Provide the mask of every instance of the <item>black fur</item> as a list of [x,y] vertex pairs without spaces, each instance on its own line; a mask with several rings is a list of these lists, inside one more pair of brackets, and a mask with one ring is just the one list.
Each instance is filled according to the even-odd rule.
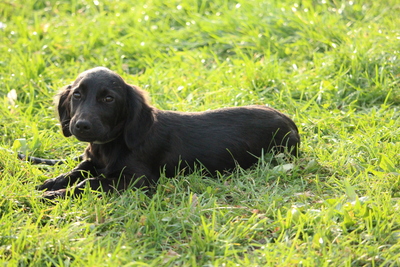
[[137,87],[126,84],[119,75],[105,68],[99,67],[81,73],[73,84],[66,87],[59,96],[58,111],[64,136],[74,135],[78,140],[90,143],[85,152],[85,160],[70,172],[48,180],[37,189],[46,191],[45,196],[49,198],[65,195],[67,186],[79,182],[68,191],[72,194],[78,194],[87,183],[93,189],[100,189],[104,191],[121,190],[133,183],[138,187],[144,186],[157,182],[160,176],[160,169],[164,169],[167,177],[175,176],[178,171],[191,171],[199,161],[210,173],[233,169],[237,164],[246,169],[256,162],[261,153],[271,151],[282,152],[286,149],[297,156],[300,140],[297,127],[291,119],[274,109],[263,106],[250,106],[219,109],[210,111],[188,113],[158,110],[147,103],[144,92]]
[[23,154],[18,153],[18,158],[21,160],[27,161],[33,164],[43,164],[52,166],[56,165],[60,165],[65,163],[64,161],[60,160],[45,159],[31,156],[27,156]]

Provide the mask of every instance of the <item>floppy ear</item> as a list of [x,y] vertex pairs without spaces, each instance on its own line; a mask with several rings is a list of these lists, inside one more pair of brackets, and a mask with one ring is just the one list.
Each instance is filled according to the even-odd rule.
[[127,96],[127,119],[125,124],[124,133],[123,132],[126,145],[131,149],[143,142],[145,138],[147,133],[150,129],[154,122],[154,118],[153,109],[147,102],[145,97],[145,93],[137,87],[126,84]]
[[70,113],[70,98],[69,96],[71,88],[71,85],[67,85],[58,95],[56,101],[57,108],[63,134],[67,137],[71,136],[72,134],[69,129],[70,121],[71,120]]

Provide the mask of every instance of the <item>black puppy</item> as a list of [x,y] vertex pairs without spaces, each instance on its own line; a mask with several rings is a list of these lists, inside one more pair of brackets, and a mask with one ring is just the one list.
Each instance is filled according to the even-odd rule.
[[167,177],[175,176],[178,171],[192,171],[198,162],[211,173],[233,169],[237,164],[246,169],[256,163],[261,153],[273,150],[277,152],[289,151],[297,156],[300,139],[297,127],[291,119],[276,110],[263,106],[254,106],[227,108],[210,111],[187,113],[158,110],[147,103],[143,91],[136,87],[126,84],[120,76],[106,68],[99,67],[81,73],[75,81],[64,89],[59,96],[58,111],[63,133],[67,137],[73,135],[79,140],[90,143],[85,152],[85,160],[70,172],[45,181],[38,189],[47,191],[44,197],[51,198],[65,195],[67,186],[80,182],[68,191],[71,195],[80,193],[88,182],[93,190],[113,191],[125,189],[132,183],[139,187],[154,183],[160,178],[160,171],[164,170]]

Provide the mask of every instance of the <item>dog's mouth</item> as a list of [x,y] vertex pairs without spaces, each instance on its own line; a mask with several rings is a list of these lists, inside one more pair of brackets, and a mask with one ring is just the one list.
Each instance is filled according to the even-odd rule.
[[97,139],[98,138],[94,138],[91,136],[84,136],[76,133],[72,134],[80,141],[83,142],[87,142],[91,143],[96,141]]
[[91,143],[96,144],[100,144],[100,145],[108,143],[113,141],[117,138],[115,138],[105,141],[94,141]]
[[82,142],[86,142],[96,144],[105,144],[113,141],[118,137],[112,137],[104,136],[100,137],[91,135],[91,136],[84,135],[80,135],[79,133],[74,134],[74,135],[78,140]]
[[117,138],[122,134],[122,129],[124,125],[123,121],[113,127],[95,127],[93,123],[87,123],[91,126],[85,128],[85,124],[81,124],[78,128],[76,125],[76,121],[73,127],[70,127],[70,131],[78,140],[82,142],[86,142],[96,144],[105,144],[113,141]]

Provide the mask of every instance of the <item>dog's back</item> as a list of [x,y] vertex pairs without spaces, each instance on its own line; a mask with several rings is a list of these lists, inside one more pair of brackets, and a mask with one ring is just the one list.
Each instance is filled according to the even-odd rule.
[[[186,113],[163,111],[156,114],[157,118],[151,136],[159,138],[156,147],[162,146],[163,155],[153,155],[160,160],[159,166],[166,165],[167,176],[173,176],[177,170],[176,166],[187,167],[192,168],[195,163],[199,162],[211,172],[233,169],[237,164],[246,169],[255,163],[263,152],[282,152],[286,150],[292,154],[297,156],[300,139],[297,127],[291,119],[274,109],[263,106],[247,106],[219,109],[205,112],[191,113]],[[169,132],[160,132],[167,127]]]

